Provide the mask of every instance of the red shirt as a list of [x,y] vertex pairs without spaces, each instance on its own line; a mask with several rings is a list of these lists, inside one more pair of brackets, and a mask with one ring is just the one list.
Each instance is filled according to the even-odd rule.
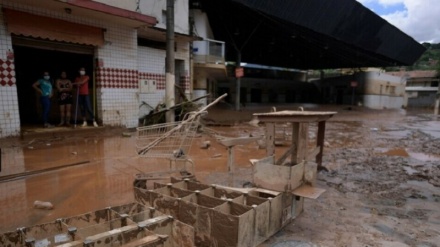
[[85,80],[85,82],[83,84],[79,85],[79,94],[82,95],[88,95],[89,93],[88,83],[89,81],[89,77],[88,75],[84,75],[76,78],[75,81],[76,83],[81,82]]

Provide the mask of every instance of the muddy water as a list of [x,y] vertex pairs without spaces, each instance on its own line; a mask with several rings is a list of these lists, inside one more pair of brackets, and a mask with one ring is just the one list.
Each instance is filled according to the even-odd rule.
[[[34,143],[20,147],[10,147],[2,148],[3,167],[0,176],[8,176],[25,172],[40,171],[66,165],[74,165],[67,168],[46,172],[39,173],[31,176],[13,178],[9,181],[0,181],[0,198],[2,207],[0,207],[0,231],[12,230],[18,227],[46,222],[59,218],[81,213],[112,205],[122,204],[133,199],[133,195],[131,187],[133,179],[133,167],[142,167],[142,162],[136,158],[132,146],[133,140],[119,137],[102,138],[98,137],[71,137],[53,141],[44,139],[39,143]],[[35,200],[50,201],[56,208],[49,211],[32,208]],[[131,164],[128,170],[125,162]]]
[[[63,136],[56,138],[39,138],[23,141],[14,140],[14,144],[2,143],[2,169],[0,173],[0,221],[0,232],[15,230],[18,227],[33,225],[48,222],[60,218],[75,215],[105,207],[123,204],[134,200],[132,186],[135,174],[143,172],[169,171],[169,161],[161,159],[142,157],[138,157],[135,151],[136,140],[134,134],[130,137],[122,137],[123,130],[105,134],[98,133],[93,135]],[[190,152],[190,156],[196,165],[197,177],[200,181],[207,183],[228,184],[241,184],[249,179],[243,180],[234,174],[236,178],[229,176],[227,162],[228,153],[226,148],[220,144],[212,136],[202,135],[194,139],[193,147]],[[258,148],[258,144],[254,143],[246,146],[234,147],[235,157],[234,167],[238,170],[242,167],[250,167],[249,157],[264,157],[265,151]],[[238,128],[218,127],[218,133],[227,136],[240,136],[249,135],[245,127]],[[52,210],[33,209],[33,204],[35,200],[51,202],[56,207]],[[201,142],[207,140],[211,141],[211,146],[207,149],[200,149]],[[209,179],[210,174],[217,174],[216,179]],[[31,175],[25,175],[30,172],[36,173]]]
[[[361,109],[348,110],[332,108],[321,109],[340,112],[327,125],[324,164],[330,171],[318,174],[318,186],[327,190],[318,200],[306,200],[304,213],[296,220],[263,246],[290,240],[309,242],[325,246],[410,246],[435,246],[439,241],[440,231],[438,227],[440,220],[439,200],[440,172],[439,158],[440,143],[435,135],[440,128],[437,121],[417,114],[399,111],[376,111]],[[158,159],[138,157],[135,152],[135,137],[122,137],[123,130],[112,130],[108,132],[99,131],[91,134],[70,134],[22,141],[15,139],[1,140],[2,154],[2,164],[1,177],[71,165],[65,168],[0,182],[0,232],[14,230],[18,227],[33,225],[110,206],[127,203],[134,200],[132,185],[134,175],[141,172],[166,171],[169,167],[168,162]],[[227,159],[228,155],[227,149],[216,141],[213,136],[201,135],[195,139],[189,156],[194,160],[197,179],[206,184],[214,183],[241,186],[251,180],[250,158],[257,159],[265,156],[265,151],[255,143],[235,147],[234,172],[228,173]],[[208,121],[220,125],[212,127],[221,136],[258,136],[264,133],[264,127],[253,127],[245,123],[252,118],[252,111],[264,112],[266,108],[250,107],[237,114],[221,107],[209,112]],[[52,210],[33,209],[34,200],[49,201],[56,207]],[[209,140],[212,145],[207,149],[200,149],[201,142]],[[280,145],[275,152],[277,157],[289,147]],[[317,126],[310,126],[311,142]]]

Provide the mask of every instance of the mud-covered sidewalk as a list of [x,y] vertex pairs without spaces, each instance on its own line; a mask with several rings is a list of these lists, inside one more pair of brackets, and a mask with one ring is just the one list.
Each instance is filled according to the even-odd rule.
[[[427,111],[384,110],[380,111],[360,108],[306,106],[306,110],[334,111],[338,112],[327,124],[323,164],[328,170],[318,173],[318,186],[327,190],[316,200],[306,200],[303,214],[269,240],[262,246],[294,246],[301,243],[305,246],[436,246],[440,241],[440,120]],[[0,183],[0,232],[12,231],[19,227],[43,223],[109,206],[119,205],[134,201],[132,185],[136,173],[168,170],[169,162],[158,159],[138,157],[135,151],[135,131],[117,128],[102,128],[92,131],[56,132],[34,137],[0,139],[2,158]],[[250,160],[265,157],[265,150],[260,148],[258,142],[235,147],[235,170],[231,178],[227,172],[227,150],[210,135],[201,134],[194,139],[190,155],[195,164],[196,178],[204,183],[243,186],[252,181]],[[209,128],[224,136],[256,136],[264,134],[264,126],[249,125],[253,112],[268,112],[271,106],[249,106],[240,112],[231,111],[228,105],[220,105],[208,111],[205,121]],[[35,200],[51,202],[55,207],[51,210],[34,209],[33,204]],[[316,125],[310,127],[310,141],[315,140]],[[286,150],[287,146],[278,146],[275,154],[280,155]],[[276,110],[295,109],[298,106],[278,106]],[[212,144],[206,149],[199,148],[207,140]]]

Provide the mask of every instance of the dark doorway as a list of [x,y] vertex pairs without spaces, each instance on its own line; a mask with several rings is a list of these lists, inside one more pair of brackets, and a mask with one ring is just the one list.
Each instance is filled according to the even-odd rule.
[[286,90],[286,103],[295,103],[296,101],[296,91],[294,90]]
[[252,88],[251,91],[251,102],[254,103],[261,103],[262,101],[262,89],[260,89]]
[[247,102],[247,88],[245,87],[241,87],[240,90],[240,101],[241,105],[245,107]]
[[218,96],[220,96],[224,94],[228,94],[227,95],[224,100],[229,103],[231,103],[230,93],[230,89],[226,87],[219,87],[218,90]]
[[[84,67],[91,79],[89,83],[90,92],[94,92],[93,87],[93,55],[89,54],[83,54],[37,48],[18,45],[14,45],[15,66],[20,117],[21,124],[34,124],[41,123],[41,108],[38,96],[32,86],[34,82],[41,78],[44,71],[49,71],[54,87],[54,94],[51,100],[51,109],[49,119],[50,123],[57,123],[59,120],[59,107],[57,101],[57,94],[55,85],[55,81],[59,78],[61,71],[65,70],[69,79],[73,82],[78,74],[79,67]],[[94,93],[90,93],[90,101],[95,102]],[[74,106],[76,98],[72,107],[72,118],[74,118],[75,110]]]

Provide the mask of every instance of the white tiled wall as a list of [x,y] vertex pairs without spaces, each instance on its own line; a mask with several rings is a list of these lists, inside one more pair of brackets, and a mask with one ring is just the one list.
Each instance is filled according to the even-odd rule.
[[103,123],[107,125],[118,126],[124,126],[130,128],[138,126],[139,105],[138,102],[137,89],[123,89],[125,90],[110,88],[100,88],[97,93],[101,95],[101,99],[98,103],[98,108],[102,113],[102,119]]
[[[20,131],[20,123],[18,107],[17,88],[15,84],[11,86],[10,85],[0,86],[0,138],[10,136],[19,135]],[[10,36],[7,34],[3,16],[2,8],[0,8],[0,60],[7,61],[6,54],[8,51],[12,51],[12,44]]]
[[[104,125],[132,127],[138,127],[139,106],[138,89],[126,88],[98,88],[97,92],[98,106],[98,116],[101,118]],[[137,70],[137,31],[123,26],[113,25],[106,25],[105,39],[106,45],[97,49],[97,57],[103,61],[103,67],[107,68],[124,69]]]
[[[164,75],[165,73],[165,62],[166,52],[165,50],[155,49],[147,47],[138,47],[138,71],[140,72],[157,74]],[[165,92],[164,90],[159,90],[155,93],[145,93],[139,94],[139,106],[143,101],[145,102],[154,108],[161,102],[162,103],[164,102]],[[143,116],[148,114],[149,110],[144,107],[140,108],[139,116]]]
[[3,137],[19,135],[20,131],[20,120],[19,115],[18,104],[17,89],[15,85],[11,86],[0,86],[0,137]]
[[150,73],[165,74],[166,65],[165,62],[166,52],[165,50],[155,49],[147,47],[140,47],[142,46],[138,47],[138,71],[141,72]]
[[[203,90],[194,90],[193,93],[193,98],[196,98],[204,96],[207,94],[207,90],[201,89]],[[206,104],[207,106],[207,98],[203,98],[205,99],[202,99],[196,102],[199,103],[205,106]]]

